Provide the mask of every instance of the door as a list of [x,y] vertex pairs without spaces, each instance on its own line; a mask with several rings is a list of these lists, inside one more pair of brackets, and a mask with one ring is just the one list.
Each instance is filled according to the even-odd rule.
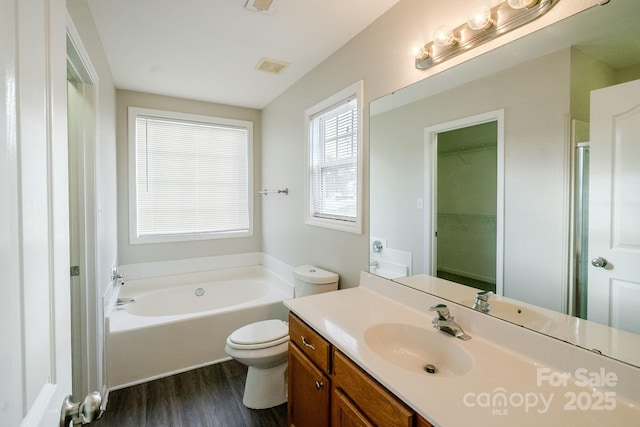
[[2,78],[0,116],[0,194],[3,201],[0,205],[1,242],[0,265],[3,276],[3,308],[0,312],[0,336],[2,343],[0,366],[2,381],[0,399],[0,425],[49,426],[58,424],[62,399],[71,392],[69,281],[69,261],[66,114],[65,2],[60,0],[0,1],[0,24],[6,37],[0,38],[0,73]]
[[617,328],[640,334],[640,322],[637,313],[640,302],[640,80],[593,91],[591,97],[591,130],[589,191],[589,258],[591,262],[588,274],[588,319]]

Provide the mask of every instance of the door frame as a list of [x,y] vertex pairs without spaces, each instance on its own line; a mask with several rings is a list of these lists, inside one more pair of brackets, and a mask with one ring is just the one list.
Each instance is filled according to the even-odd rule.
[[497,121],[497,182],[496,195],[497,199],[496,214],[496,294],[503,295],[504,291],[504,156],[504,108],[426,127],[424,133],[425,172],[424,177],[424,199],[428,205],[424,210],[425,244],[424,248],[425,258],[425,269],[427,274],[435,275],[436,269],[437,243],[434,232],[437,228],[437,134],[494,121]]
[[[90,391],[99,390],[105,395],[104,348],[103,337],[101,300],[98,294],[98,282],[97,271],[99,249],[97,245],[97,219],[98,215],[96,179],[97,157],[98,123],[96,111],[98,103],[98,75],[91,62],[89,55],[71,18],[67,12],[66,31],[68,72],[72,75],[79,88],[80,106],[74,111],[76,128],[74,132],[69,128],[69,138],[75,135],[77,144],[77,194],[69,194],[69,198],[77,197],[78,207],[78,234],[80,269],[78,289],[72,289],[72,343],[74,355],[73,370],[74,400],[82,400]],[[69,150],[73,148],[69,139]]]

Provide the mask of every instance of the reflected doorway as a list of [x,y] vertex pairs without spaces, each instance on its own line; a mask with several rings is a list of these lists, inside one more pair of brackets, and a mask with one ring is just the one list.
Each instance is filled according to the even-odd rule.
[[443,124],[426,129],[429,144],[431,185],[431,207],[430,211],[432,235],[430,257],[427,264],[431,266],[432,275],[458,283],[499,294],[503,294],[502,277],[502,211],[503,201],[502,178],[502,115],[502,110]]

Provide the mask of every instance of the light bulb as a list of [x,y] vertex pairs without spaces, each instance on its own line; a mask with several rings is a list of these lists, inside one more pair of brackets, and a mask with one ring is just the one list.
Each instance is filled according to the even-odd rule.
[[445,26],[440,26],[435,30],[434,35],[434,43],[438,46],[451,46],[457,43],[458,41],[455,35],[452,30]]
[[488,6],[484,5],[475,9],[469,17],[467,24],[471,29],[476,30],[480,30],[489,28],[493,24],[491,18],[491,10]]
[[424,60],[430,57],[431,53],[427,47],[426,45],[418,48],[415,56],[417,60]]

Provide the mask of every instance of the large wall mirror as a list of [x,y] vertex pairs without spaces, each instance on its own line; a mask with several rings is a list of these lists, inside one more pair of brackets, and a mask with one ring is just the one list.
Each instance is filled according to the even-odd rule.
[[445,279],[424,289],[470,307],[477,292],[492,291],[494,309],[488,313],[511,320],[509,309],[530,310],[531,318],[520,324],[640,367],[640,320],[635,313],[640,305],[640,35],[640,6],[636,0],[616,0],[592,8],[370,103],[370,272],[407,284]]

